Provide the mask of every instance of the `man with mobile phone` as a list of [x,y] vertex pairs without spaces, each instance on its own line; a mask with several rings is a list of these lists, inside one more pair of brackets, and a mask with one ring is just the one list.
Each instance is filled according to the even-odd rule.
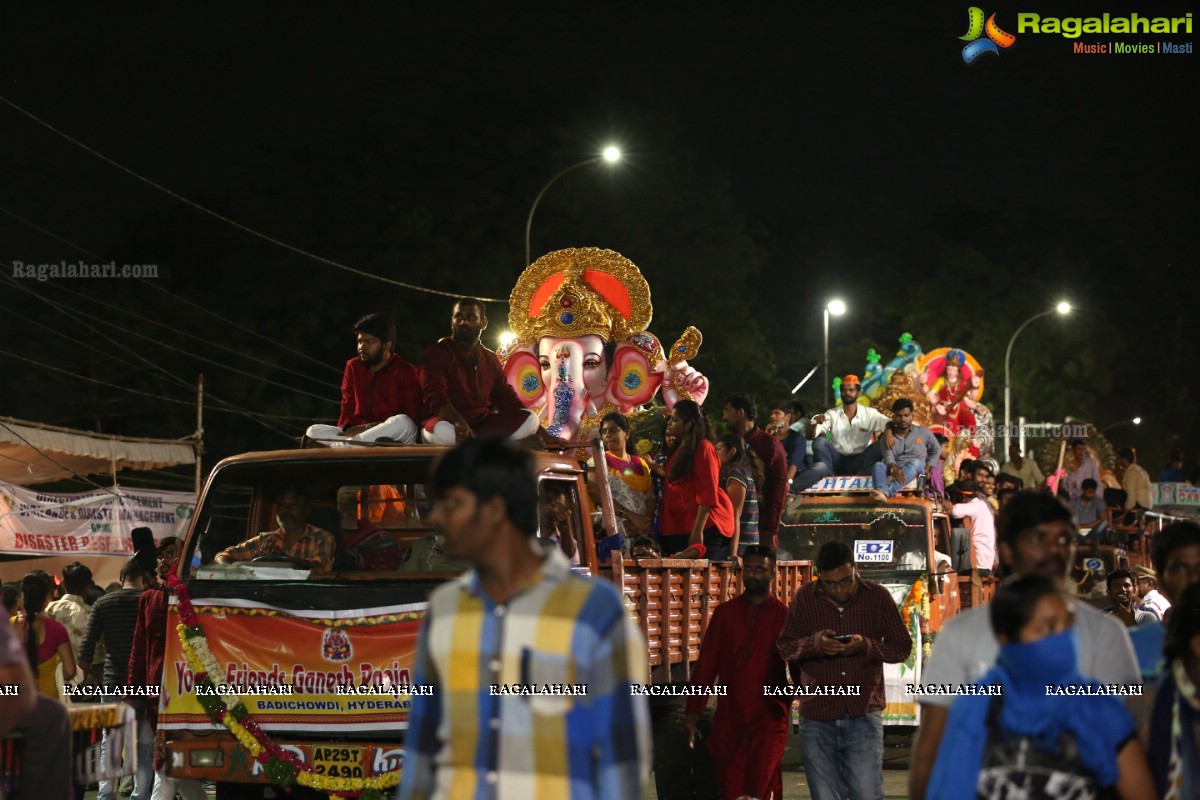
[[903,662],[911,653],[913,642],[890,592],[877,583],[860,578],[848,543],[830,540],[821,547],[815,560],[820,579],[801,588],[793,599],[778,644],[780,655],[788,662],[800,701],[801,731],[805,747],[807,780],[814,800],[841,798],[872,800],[883,797],[882,754],[882,710],[886,704],[882,664]]

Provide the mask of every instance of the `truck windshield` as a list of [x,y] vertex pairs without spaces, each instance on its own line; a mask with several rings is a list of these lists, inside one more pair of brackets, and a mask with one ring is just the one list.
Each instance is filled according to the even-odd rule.
[[[315,459],[310,457],[291,461],[250,462],[225,466],[214,475],[195,517],[181,576],[209,580],[313,580],[374,579],[387,572],[397,579],[464,572],[471,564],[446,557],[430,521],[434,498],[427,482],[431,464],[430,458]],[[578,564],[584,535],[581,501],[574,476],[540,479],[539,537],[560,546],[566,556]]]
[[844,541],[852,550],[857,567],[865,573],[900,570],[928,571],[928,537],[925,514],[922,509],[905,506],[883,507],[866,503],[838,505],[826,504],[802,506],[788,512],[784,519],[779,536],[781,550],[786,550],[791,558],[815,560],[820,547],[828,541]]
[[[299,579],[367,572],[447,573],[464,571],[468,565],[444,557],[428,521],[433,500],[425,482],[430,468],[427,460],[373,460],[366,468],[345,460],[331,463],[310,459],[305,462],[280,465],[232,465],[217,472],[197,514],[184,565],[197,578],[239,580]],[[284,535],[290,529],[300,534]]]

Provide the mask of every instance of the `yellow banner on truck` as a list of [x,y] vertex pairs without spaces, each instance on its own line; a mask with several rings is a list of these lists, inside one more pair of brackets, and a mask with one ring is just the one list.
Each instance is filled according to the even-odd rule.
[[[199,655],[205,647],[211,654],[208,671],[217,692],[238,696],[259,726],[266,731],[390,731],[407,726],[412,692],[410,669],[415,656],[420,621],[426,608],[423,604],[340,610],[310,610],[284,609],[244,599],[208,598],[192,601],[204,637],[190,640]],[[196,696],[198,679],[182,648],[177,628],[181,621],[176,598],[170,600],[159,723],[160,729],[223,730],[222,724],[213,722]]]

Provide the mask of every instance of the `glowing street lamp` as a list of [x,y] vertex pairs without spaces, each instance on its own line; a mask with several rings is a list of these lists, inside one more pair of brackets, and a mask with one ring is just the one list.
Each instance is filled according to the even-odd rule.
[[1013,334],[1007,346],[1005,358],[1004,414],[1004,441],[1006,458],[1009,449],[1011,437],[1010,393],[1010,362],[1012,349],[1018,336],[1028,325],[1037,319],[1056,313],[1062,316],[1068,315],[1072,310],[1071,304],[1066,301],[1060,301],[1054,308],[1034,315],[1023,322]]
[[615,164],[621,160],[622,154],[619,148],[613,145],[606,146],[601,154],[581,161],[571,165],[558,172],[544,185],[535,198],[528,214],[525,232],[525,265],[531,264],[531,251],[530,242],[531,228],[534,214],[544,194],[559,178],[581,167],[601,162],[609,164]]
[[1127,424],[1131,424],[1136,426],[1140,424],[1142,420],[1141,417],[1135,417],[1131,419],[1119,421],[1111,424],[1107,426],[1101,431],[1101,435],[1103,435],[1112,429]]
[[840,299],[835,298],[829,301],[825,306],[823,315],[824,341],[823,361],[824,367],[824,390],[825,408],[830,408],[830,403],[829,352],[829,325],[830,315],[837,316],[843,315],[847,309],[846,304]]

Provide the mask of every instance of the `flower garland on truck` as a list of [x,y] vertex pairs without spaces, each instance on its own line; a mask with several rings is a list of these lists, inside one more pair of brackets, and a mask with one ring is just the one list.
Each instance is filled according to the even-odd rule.
[[226,677],[220,665],[213,656],[186,586],[174,574],[167,581],[178,597],[181,622],[177,627],[183,653],[196,678],[195,686],[204,690],[197,694],[197,699],[213,721],[223,725],[263,768],[263,772],[271,781],[288,790],[293,783],[325,792],[334,800],[341,798],[360,798],[364,800],[382,800],[382,790],[394,788],[399,782],[399,773],[365,778],[340,778],[316,774],[310,765],[301,762],[270,739],[253,718],[239,697],[217,693],[214,687],[226,684]]

